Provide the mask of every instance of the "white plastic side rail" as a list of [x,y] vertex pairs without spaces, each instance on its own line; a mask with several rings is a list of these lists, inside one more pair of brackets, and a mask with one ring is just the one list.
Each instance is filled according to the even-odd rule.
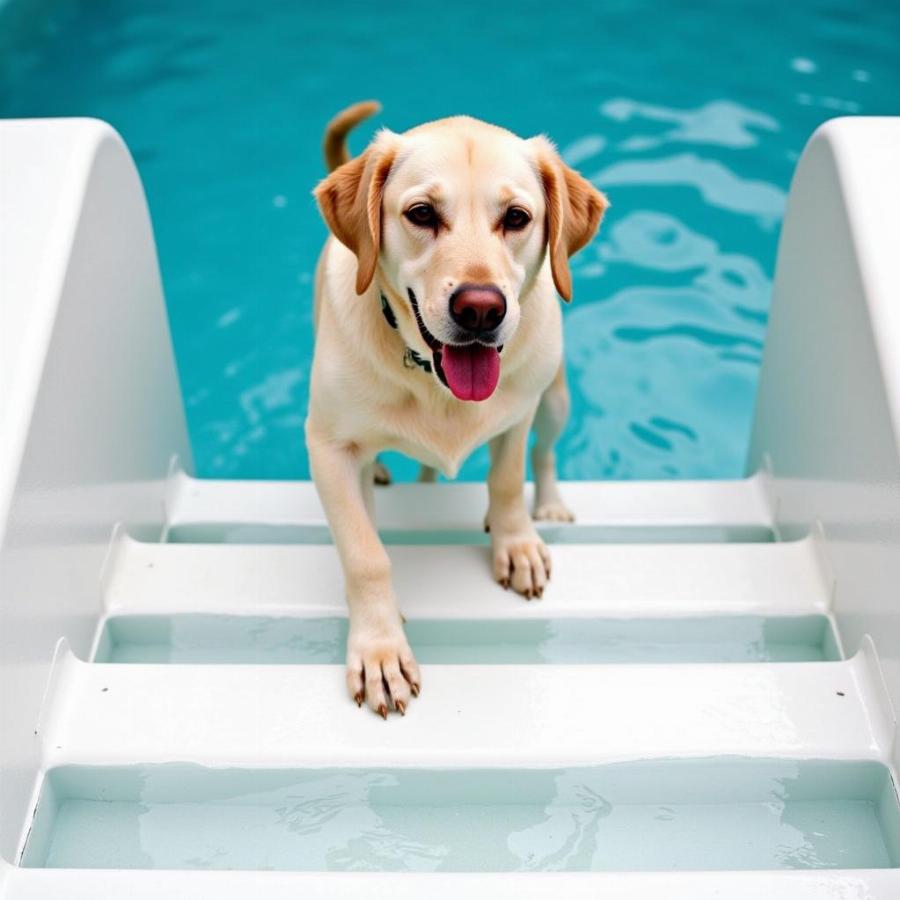
[[0,121],[0,399],[3,411],[0,461],[0,857],[12,860],[30,811],[43,753],[39,716],[57,643],[64,635],[74,649],[87,653],[94,630],[101,589],[99,575],[115,522],[128,521],[147,537],[163,528],[163,493],[170,457],[176,452],[188,468],[191,458],[162,295],[153,236],[141,183],[127,148],[109,126],[94,120]]
[[[847,652],[852,654],[866,633],[874,640],[894,709],[900,706],[900,378],[900,118],[840,118],[819,127],[806,148],[792,183],[779,249],[771,313],[749,459],[751,471],[767,460],[771,468],[771,488],[779,529],[785,536],[804,531],[810,521],[820,521],[824,535],[823,549],[834,579],[834,612]],[[895,746],[893,763],[900,766],[900,753]]]

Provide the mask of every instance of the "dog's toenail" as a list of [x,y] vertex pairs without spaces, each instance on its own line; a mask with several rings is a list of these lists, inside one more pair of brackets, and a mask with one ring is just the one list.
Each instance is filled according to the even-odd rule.
[[361,707],[364,699],[364,692],[358,692],[354,697],[355,702],[356,702],[358,707]]
[[386,720],[388,716],[388,711],[386,705],[382,704],[378,708],[378,713],[382,718]]
[[397,700],[395,704],[397,710],[403,717],[405,714],[405,705],[403,701]]
[[410,689],[413,697],[418,697],[420,692],[420,688],[418,684],[412,684]]

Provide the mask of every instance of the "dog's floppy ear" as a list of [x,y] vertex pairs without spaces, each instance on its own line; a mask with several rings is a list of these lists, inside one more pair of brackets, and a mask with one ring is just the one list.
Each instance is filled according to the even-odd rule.
[[337,168],[317,186],[314,192],[324,219],[335,236],[358,257],[356,292],[361,295],[370,285],[376,270],[381,245],[381,211],[383,190],[395,156],[395,149],[391,146],[383,146],[385,141],[377,141],[362,154]]
[[564,300],[570,301],[572,296],[572,282],[568,259],[592,239],[609,204],[605,196],[586,179],[563,162],[553,145],[546,137],[531,139],[536,148],[536,166],[543,185],[546,201],[547,240],[553,278],[557,291]]

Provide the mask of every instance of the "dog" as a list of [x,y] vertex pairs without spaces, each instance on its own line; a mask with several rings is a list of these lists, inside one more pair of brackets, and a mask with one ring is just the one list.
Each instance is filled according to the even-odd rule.
[[423,463],[423,479],[432,480],[435,469],[452,478],[472,450],[488,441],[491,459],[485,529],[489,531],[494,579],[529,599],[541,597],[551,574],[551,555],[535,529],[523,495],[528,434],[533,427],[534,518],[572,521],[557,487],[554,446],[568,416],[569,398],[562,359],[562,316],[556,293],[569,302],[573,290],[568,258],[593,239],[608,204],[602,192],[564,163],[546,136],[523,139],[502,128],[463,115],[431,122],[399,134],[381,129],[361,156],[349,158],[345,139],[354,126],[381,109],[375,101],[356,104],[337,115],[327,126],[323,149],[329,173],[313,192],[331,233],[320,256],[315,277],[315,345],[305,432],[312,473],[344,571],[349,614],[346,678],[350,697],[386,718],[391,710],[404,714],[421,689],[421,673],[406,638],[392,583],[390,561],[374,524],[373,484],[380,450],[395,449]]

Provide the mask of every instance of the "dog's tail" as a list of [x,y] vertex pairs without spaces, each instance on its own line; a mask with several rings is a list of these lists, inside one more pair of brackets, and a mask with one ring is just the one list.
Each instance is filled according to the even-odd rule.
[[329,172],[333,171],[350,159],[346,143],[346,137],[353,128],[361,122],[381,111],[381,105],[376,101],[362,101],[347,108],[338,113],[328,124],[326,128],[323,143],[323,149],[326,165]]

